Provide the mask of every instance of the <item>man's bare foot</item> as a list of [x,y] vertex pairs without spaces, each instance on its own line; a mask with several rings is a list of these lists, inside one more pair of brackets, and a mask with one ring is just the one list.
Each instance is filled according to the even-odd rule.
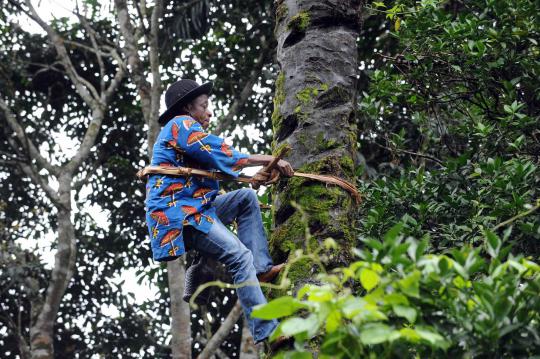
[[274,279],[276,278],[276,277],[285,265],[285,263],[280,263],[282,264],[274,265],[269,271],[257,275],[259,282],[270,282]]

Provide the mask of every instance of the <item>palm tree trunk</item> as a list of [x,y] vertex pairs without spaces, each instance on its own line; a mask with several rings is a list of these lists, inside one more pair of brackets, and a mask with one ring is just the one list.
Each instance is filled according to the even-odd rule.
[[[354,166],[356,159],[356,124],[355,117],[357,80],[358,76],[357,45],[361,7],[360,0],[283,0],[276,3],[276,26],[275,33],[278,41],[277,58],[280,68],[280,73],[277,80],[272,119],[274,134],[273,150],[276,154],[286,145],[293,149],[286,158],[297,171],[334,175],[349,180],[354,180]],[[280,181],[273,191],[275,229],[270,240],[271,250],[274,260],[283,261],[296,249],[317,249],[324,238],[333,237],[341,248],[330,260],[328,265],[332,267],[347,263],[350,257],[350,249],[354,243],[354,232],[352,227],[355,221],[353,202],[347,193],[340,188],[328,187],[321,183],[296,178]],[[295,290],[310,279],[317,269],[310,260],[298,262],[292,267],[289,276]],[[305,212],[312,237],[306,244],[305,226],[302,214],[293,201]]]

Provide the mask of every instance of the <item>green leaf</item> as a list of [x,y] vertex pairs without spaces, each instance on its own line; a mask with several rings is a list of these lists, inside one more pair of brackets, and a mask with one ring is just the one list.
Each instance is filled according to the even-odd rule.
[[373,2],[373,6],[374,5],[377,7],[386,8],[386,5],[382,2]]
[[414,329],[410,328],[403,328],[399,330],[399,332],[402,338],[404,338],[409,341],[413,342],[417,342],[421,339],[417,332]]
[[335,297],[335,293],[330,286],[312,286],[310,291],[308,293],[308,301],[317,302],[325,302],[330,301]]
[[341,322],[342,316],[340,311],[336,309],[336,310],[331,311],[326,320],[326,331],[329,333],[333,332],[339,328],[341,324]]
[[450,343],[443,338],[440,334],[427,328],[423,327],[416,327],[415,330],[418,335],[423,339],[427,341],[432,345],[441,348],[445,350],[450,346]]
[[380,278],[378,274],[370,269],[366,268],[362,268],[360,272],[360,281],[362,285],[368,292],[372,290],[372,289],[376,287],[380,280]]
[[400,222],[396,224],[384,235],[384,242],[389,242],[391,243],[395,242],[396,239],[400,233],[404,225],[402,225],[404,224]]
[[316,314],[312,314],[305,318],[300,318],[296,317],[290,318],[286,320],[281,323],[281,331],[283,335],[289,336],[293,336],[300,333],[307,332],[310,336],[315,334],[319,327],[319,323]]
[[488,254],[493,258],[497,258],[498,257],[502,242],[498,236],[493,232],[490,230],[484,230],[484,234],[487,240],[486,242]]
[[396,339],[396,333],[399,337],[399,333],[394,330],[390,327],[385,324],[379,323],[371,323],[365,325],[360,328],[360,340],[363,344],[367,345],[371,345],[378,344]]
[[307,305],[290,296],[286,296],[275,299],[266,304],[255,306],[252,312],[252,316],[257,318],[264,319],[273,319],[291,315],[299,309],[308,307]]
[[420,271],[416,270],[415,271],[406,277],[400,280],[398,283],[403,292],[409,296],[417,298],[419,297],[419,282],[421,275]]
[[415,322],[417,315],[417,311],[413,308],[408,306],[400,305],[394,305],[393,308],[394,313],[398,316],[405,318],[412,324]]

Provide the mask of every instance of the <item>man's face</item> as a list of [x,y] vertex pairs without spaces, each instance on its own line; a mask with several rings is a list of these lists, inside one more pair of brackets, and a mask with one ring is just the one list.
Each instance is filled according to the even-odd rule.
[[188,108],[189,111],[194,119],[201,124],[202,128],[206,130],[209,125],[210,119],[212,115],[208,108],[209,104],[208,97],[206,94],[202,94],[193,100]]

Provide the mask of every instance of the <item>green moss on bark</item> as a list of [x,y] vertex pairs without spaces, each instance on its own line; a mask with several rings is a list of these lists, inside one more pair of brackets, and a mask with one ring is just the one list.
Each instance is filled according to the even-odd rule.
[[287,26],[289,30],[300,32],[305,32],[305,31],[310,24],[311,21],[309,13],[305,11],[300,11],[297,15],[293,16]]
[[316,146],[317,150],[321,152],[324,151],[336,148],[344,145],[342,144],[340,145],[337,141],[333,139],[327,140],[325,138],[324,133],[320,132],[322,133],[318,133],[315,139],[316,142]]

